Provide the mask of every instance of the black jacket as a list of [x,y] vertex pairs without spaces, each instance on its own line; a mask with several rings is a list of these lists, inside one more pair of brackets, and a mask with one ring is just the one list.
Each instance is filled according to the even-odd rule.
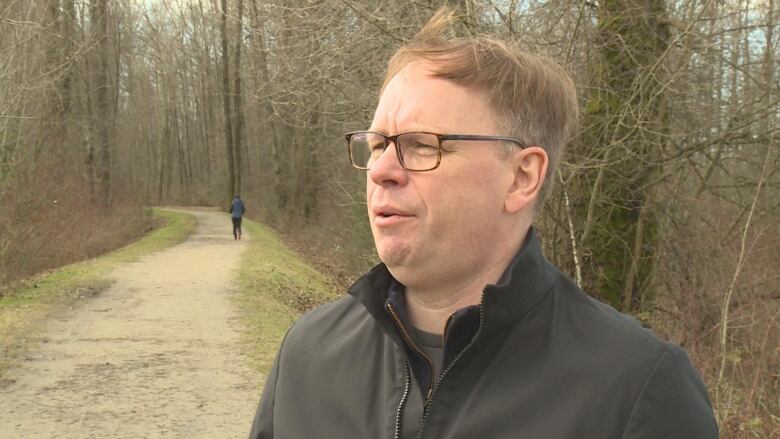
[[[717,428],[704,384],[681,348],[660,340],[631,318],[587,296],[544,258],[533,232],[498,284],[485,287],[481,306],[452,320],[445,343],[445,372],[432,387],[418,435],[423,438],[519,438],[528,439],[591,438],[597,439],[718,438]],[[263,395],[249,438],[393,438],[400,429],[401,415],[414,375],[427,396],[426,374],[387,308],[394,298],[387,296],[394,279],[381,263],[353,285],[348,296],[303,315],[289,330],[266,382]]]

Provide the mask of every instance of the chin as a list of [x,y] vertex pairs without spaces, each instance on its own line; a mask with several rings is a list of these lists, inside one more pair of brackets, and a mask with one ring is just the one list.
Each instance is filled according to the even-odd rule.
[[395,242],[397,243],[376,243],[377,251],[380,260],[392,270],[393,268],[404,266],[408,260],[411,251],[410,246]]

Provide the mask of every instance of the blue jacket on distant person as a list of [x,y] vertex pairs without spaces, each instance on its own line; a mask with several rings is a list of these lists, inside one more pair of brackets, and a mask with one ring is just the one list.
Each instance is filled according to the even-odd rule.
[[237,195],[232,202],[231,210],[232,218],[241,218],[245,211],[245,207],[243,201]]

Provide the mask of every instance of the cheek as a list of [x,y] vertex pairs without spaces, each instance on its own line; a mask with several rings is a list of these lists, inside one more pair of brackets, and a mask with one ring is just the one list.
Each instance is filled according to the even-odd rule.
[[481,236],[493,223],[503,211],[503,199],[500,194],[498,181],[488,178],[471,178],[469,179],[454,179],[429,198],[428,212],[431,222],[434,227],[433,233],[439,238],[451,241],[453,236]]
[[472,244],[485,245],[485,242],[478,242],[487,238],[495,239],[494,235],[498,233],[505,213],[504,204],[507,191],[511,185],[512,173],[502,160],[491,156],[471,157],[470,161],[461,168],[456,177],[449,179],[448,186],[444,189],[446,196],[441,201],[441,207],[449,213],[449,220],[454,228],[451,232],[470,239]]

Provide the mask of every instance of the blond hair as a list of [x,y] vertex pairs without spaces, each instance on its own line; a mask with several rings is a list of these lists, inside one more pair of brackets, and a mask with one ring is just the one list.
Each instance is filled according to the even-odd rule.
[[446,79],[463,86],[473,87],[485,92],[490,104],[502,119],[499,123],[508,132],[499,134],[515,137],[529,145],[538,145],[545,150],[549,158],[548,170],[536,203],[537,211],[541,208],[553,185],[556,169],[566,142],[576,128],[578,113],[576,89],[573,81],[561,65],[549,58],[520,49],[495,38],[481,35],[461,37],[449,37],[445,33],[456,20],[455,13],[447,6],[440,8],[415,37],[397,50],[390,60],[382,91],[394,76],[414,61],[424,61],[435,77]]

